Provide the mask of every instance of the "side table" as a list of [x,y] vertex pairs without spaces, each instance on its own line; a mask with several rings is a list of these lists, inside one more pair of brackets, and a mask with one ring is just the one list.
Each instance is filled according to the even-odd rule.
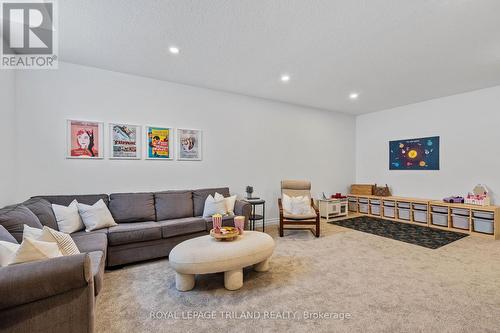
[[[247,199],[249,198],[243,200],[247,202],[251,205],[251,214],[249,219],[250,223],[250,228],[251,230],[255,230],[255,221],[262,220],[262,230],[264,233],[265,229],[265,200],[259,199]],[[261,213],[262,214],[257,214],[256,211],[257,206],[262,206]]]

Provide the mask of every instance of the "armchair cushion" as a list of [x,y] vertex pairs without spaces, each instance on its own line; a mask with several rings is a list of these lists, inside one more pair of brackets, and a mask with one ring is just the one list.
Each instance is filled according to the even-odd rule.
[[312,220],[316,218],[317,216],[315,212],[313,212],[305,214],[291,214],[284,212],[283,217],[287,219],[294,220]]
[[311,184],[309,181],[297,180],[284,180],[281,182],[281,186],[282,194],[286,194],[290,196],[307,196],[311,197],[311,193],[310,192],[311,188]]

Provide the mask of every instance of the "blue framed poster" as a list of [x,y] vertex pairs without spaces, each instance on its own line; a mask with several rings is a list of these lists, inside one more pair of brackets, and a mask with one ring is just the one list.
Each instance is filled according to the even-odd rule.
[[389,170],[440,170],[439,160],[440,162],[440,139],[439,135],[434,137],[428,137],[412,139],[389,141]]

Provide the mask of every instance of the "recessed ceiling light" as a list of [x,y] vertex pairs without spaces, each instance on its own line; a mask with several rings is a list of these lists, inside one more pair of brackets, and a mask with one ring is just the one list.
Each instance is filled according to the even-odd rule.
[[179,54],[180,51],[178,47],[172,46],[170,47],[169,48],[169,52],[172,54]]
[[358,99],[359,95],[360,94],[356,92],[352,92],[349,94],[349,98],[352,100],[354,100]]
[[290,75],[286,74],[281,75],[281,78],[280,78],[282,82],[289,82],[291,78]]

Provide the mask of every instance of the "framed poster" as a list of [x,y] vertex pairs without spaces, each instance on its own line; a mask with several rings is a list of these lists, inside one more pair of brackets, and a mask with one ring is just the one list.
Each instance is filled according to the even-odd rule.
[[109,159],[141,159],[141,127],[136,125],[119,124],[113,123],[109,125],[109,136],[110,140]]
[[389,170],[440,170],[440,139],[439,135],[434,137],[428,137],[412,139],[389,141]]
[[146,159],[163,160],[169,160],[173,159],[173,128],[163,127],[146,126],[145,136],[146,138]]
[[103,159],[103,123],[101,122],[84,121],[76,120],[67,120],[67,158],[78,159]]
[[177,159],[180,160],[189,160],[198,161],[202,159],[202,134],[201,130],[191,129],[177,129],[177,152],[178,150]]

